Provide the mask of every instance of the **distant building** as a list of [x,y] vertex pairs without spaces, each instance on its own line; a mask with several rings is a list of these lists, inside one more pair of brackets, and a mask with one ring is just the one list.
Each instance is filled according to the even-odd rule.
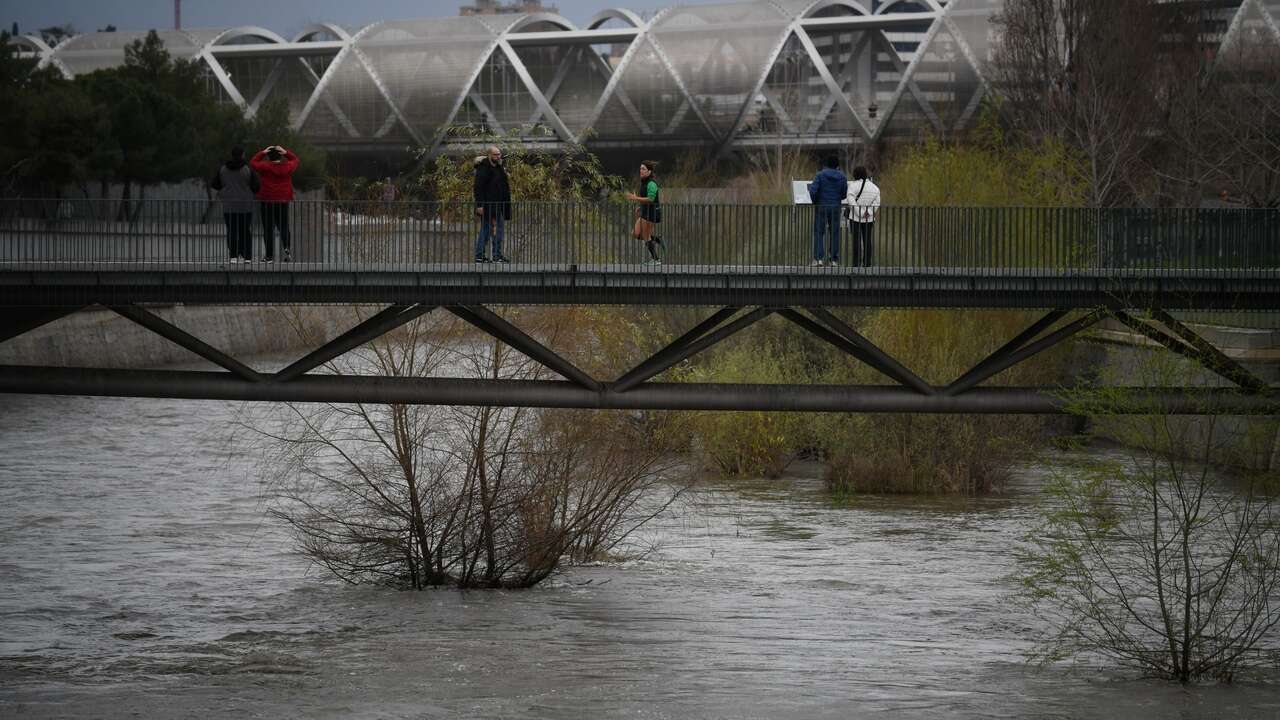
[[476,0],[474,5],[467,5],[460,8],[460,15],[466,16],[475,15],[520,14],[526,14],[543,12],[558,13],[558,8],[553,5],[545,5],[539,0],[514,0],[505,4],[499,0]]

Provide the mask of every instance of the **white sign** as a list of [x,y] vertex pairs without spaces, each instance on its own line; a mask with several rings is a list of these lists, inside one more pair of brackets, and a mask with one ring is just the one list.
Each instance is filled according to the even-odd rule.
[[811,205],[812,201],[808,189],[809,181],[803,180],[792,180],[793,204]]

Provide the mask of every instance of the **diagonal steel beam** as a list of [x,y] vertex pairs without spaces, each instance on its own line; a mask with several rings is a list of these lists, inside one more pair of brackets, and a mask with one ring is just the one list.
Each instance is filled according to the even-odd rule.
[[205,63],[214,77],[219,83],[232,101],[243,111],[247,111],[248,103],[239,90],[231,80],[226,71],[212,53],[207,48],[195,57]]
[[893,94],[881,109],[884,119],[877,124],[872,141],[878,140],[888,125],[888,120],[893,117],[904,93],[911,92],[939,133],[943,133],[940,123],[933,112],[932,107],[923,101],[914,80],[917,69],[925,55],[924,51],[932,41],[941,25],[934,16],[911,61],[904,66],[899,54],[885,38],[889,51],[887,55],[895,67],[901,74],[901,78]]
[[49,323],[79,311],[84,306],[8,308],[4,311],[6,316],[0,324],[0,343],[21,335]]
[[620,381],[614,384],[611,389],[615,392],[622,393],[659,374],[688,358],[720,342],[741,330],[774,313],[776,308],[761,307],[705,335],[663,358],[662,362],[652,364],[642,372],[635,373],[624,382]]
[[831,97],[835,98],[839,106],[851,117],[856,125],[863,133],[865,137],[870,137],[871,133],[849,100],[843,89],[833,76],[811,38],[803,28],[797,28],[796,37],[800,41],[823,83],[826,87]]
[[869,364],[878,371],[921,394],[934,395],[938,393],[937,389],[868,340],[833,314],[821,307],[808,307],[807,310],[830,329],[857,347],[870,358]]
[[1134,331],[1178,354],[1194,361],[1206,369],[1247,390],[1257,393],[1269,389],[1267,384],[1163,311],[1152,311],[1153,317],[1171,329],[1181,337],[1181,341],[1120,310],[1112,313],[1115,318]]
[[1163,310],[1153,309],[1152,316],[1171,329],[1194,349],[1208,357],[1211,361],[1210,370],[1217,368],[1229,374],[1227,379],[1240,378],[1246,382],[1235,381],[1243,387],[1256,391],[1267,389],[1269,385],[1241,365]]
[[153,314],[134,305],[109,306],[111,310],[164,338],[213,363],[222,367],[244,380],[259,383],[265,380],[263,375],[179,328]]
[[670,12],[670,7],[659,11],[650,21],[640,28],[628,46],[621,59],[610,75],[605,87],[577,138],[579,144],[584,143],[590,133],[594,131],[594,125],[598,122],[614,93],[620,89],[621,79],[624,75],[643,44],[644,40],[653,24]]
[[[859,56],[871,42],[872,38],[878,36],[878,33],[862,33],[859,38],[853,45],[850,51],[849,57],[842,66],[836,80],[842,91],[846,83],[856,83],[857,78],[853,75],[857,69]],[[811,124],[807,134],[816,134],[825,122],[837,104],[837,97],[833,94],[829,94]],[[861,94],[854,87],[854,95],[861,98]]]
[[351,329],[273,375],[272,381],[287,382],[300,376],[323,364],[383,335],[408,322],[434,309],[434,306],[426,305],[411,306],[407,305],[393,305],[366,319]]
[[932,396],[937,392],[925,383],[928,392],[905,381],[880,362],[878,357],[856,344],[812,319],[792,309],[779,310],[780,315],[814,335],[822,339],[886,376],[913,391]]
[[736,313],[741,308],[735,307],[728,307],[718,311],[658,351],[629,371],[617,379],[616,383],[629,383],[632,378],[642,374],[652,368],[666,362],[669,357],[680,352],[690,343],[701,337]]
[[1105,313],[1101,310],[1095,310],[1037,341],[1031,343],[987,365],[982,372],[969,375],[944,389],[943,394],[952,397],[965,393],[987,379],[1065,340],[1101,320]]
[[523,62],[505,37],[498,41],[498,46],[505,55],[509,63],[525,86],[527,91],[541,111],[546,122],[550,124],[562,141],[570,143],[574,141],[575,136],[568,128],[537,85]]
[[[737,117],[722,141],[715,155],[715,159],[720,159],[730,150],[730,146],[740,133],[753,107],[755,97],[761,94],[776,63],[791,37],[799,26],[798,20],[791,24],[782,32],[778,42],[770,51],[760,73],[755,82],[750,93],[746,96],[744,104],[739,110]],[[764,93],[767,100],[769,94]]]
[[[548,102],[553,102],[561,86],[567,78],[570,70],[577,66],[581,61],[580,57],[583,51],[583,46],[571,46],[565,53],[559,64],[545,93]],[[541,107],[537,107],[526,124],[532,125],[536,124],[542,115]],[[593,51],[587,50],[593,54]]]
[[603,388],[602,384],[489,309],[482,306],[446,306],[446,310],[472,325],[512,347],[523,354],[581,387],[598,392]]
[[993,352],[948,386],[943,392],[947,395],[951,388],[963,383],[967,383],[972,377],[982,374],[993,364],[999,361],[1009,354],[1018,350],[1068,313],[1066,310],[1056,309],[1048,313],[1018,335]]

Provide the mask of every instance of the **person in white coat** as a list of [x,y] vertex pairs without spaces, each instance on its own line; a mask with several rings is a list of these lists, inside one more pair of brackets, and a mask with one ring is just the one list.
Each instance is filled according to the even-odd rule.
[[881,203],[881,192],[877,185],[871,180],[865,167],[859,166],[853,170],[853,180],[849,182],[845,204],[853,250],[852,264],[856,267],[869,267],[873,266],[874,244],[873,235],[875,222]]

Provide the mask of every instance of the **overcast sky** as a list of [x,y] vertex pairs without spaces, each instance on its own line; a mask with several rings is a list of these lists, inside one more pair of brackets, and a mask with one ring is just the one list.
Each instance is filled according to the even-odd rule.
[[[348,27],[360,27],[374,21],[457,15],[463,0],[184,0],[182,7],[183,26],[189,28],[259,25],[288,37],[314,21],[332,21]],[[54,25],[71,23],[78,32],[92,31],[113,24],[123,31],[173,27],[173,0],[0,0],[0,26],[7,31],[15,21],[23,33]],[[562,15],[579,25],[605,7],[625,7],[646,15],[656,9],[675,4],[703,4],[705,0],[550,0],[559,7]]]

